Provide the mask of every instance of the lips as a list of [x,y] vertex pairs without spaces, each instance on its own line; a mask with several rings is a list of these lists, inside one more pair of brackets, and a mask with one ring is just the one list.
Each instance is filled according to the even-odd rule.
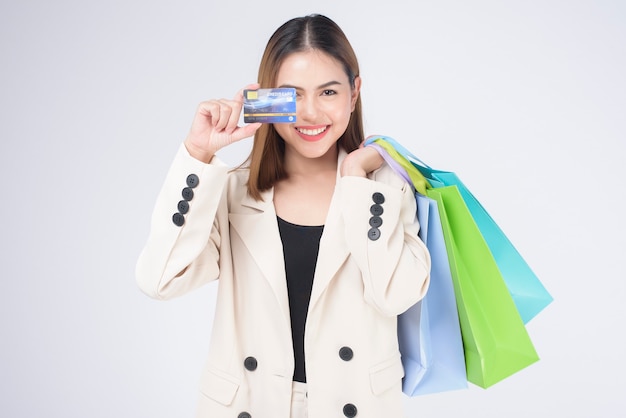
[[326,133],[329,126],[325,125],[323,126],[302,126],[294,128],[300,137],[307,141],[316,141],[324,137]]

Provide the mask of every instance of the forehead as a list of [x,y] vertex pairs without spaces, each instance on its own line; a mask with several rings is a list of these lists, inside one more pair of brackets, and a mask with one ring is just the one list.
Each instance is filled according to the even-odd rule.
[[310,50],[291,54],[285,58],[281,65],[277,74],[277,85],[290,85],[305,88],[318,86],[331,81],[336,81],[344,84],[348,84],[348,77],[341,63],[329,55],[319,50]]

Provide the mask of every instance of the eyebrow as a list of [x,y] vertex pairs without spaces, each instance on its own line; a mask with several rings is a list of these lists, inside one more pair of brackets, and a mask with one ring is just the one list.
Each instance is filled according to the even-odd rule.
[[[338,81],[333,80],[325,83],[317,87],[316,89],[322,89],[336,85],[341,85],[342,83]],[[279,88],[293,88],[297,90],[303,90],[303,88],[301,87],[296,86],[287,84],[282,84],[284,85],[279,86]]]

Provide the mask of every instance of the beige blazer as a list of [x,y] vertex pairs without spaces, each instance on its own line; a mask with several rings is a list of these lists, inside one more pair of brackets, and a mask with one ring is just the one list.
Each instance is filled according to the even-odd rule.
[[[150,235],[137,263],[137,280],[141,289],[152,298],[167,299],[181,295],[211,281],[219,279],[217,303],[207,363],[202,374],[198,418],[289,418],[294,363],[283,252],[273,202],[273,189],[263,193],[263,201],[255,201],[246,194],[247,169],[231,172],[215,158],[209,165],[197,161],[181,146],[159,195],[153,214]],[[401,383],[403,372],[397,341],[396,317],[424,296],[429,280],[430,259],[427,250],[418,237],[415,199],[409,187],[387,167],[383,166],[368,178],[338,177],[321,240],[305,331],[305,346],[309,418],[350,417],[393,418],[402,416]],[[375,193],[383,212],[380,216],[382,223],[373,234],[370,222]],[[179,214],[177,206],[186,187],[188,211],[183,203]],[[341,151],[338,164],[346,155]]]

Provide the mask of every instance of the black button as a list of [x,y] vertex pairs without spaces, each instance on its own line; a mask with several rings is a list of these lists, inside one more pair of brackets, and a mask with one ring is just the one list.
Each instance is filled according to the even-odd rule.
[[175,225],[179,227],[181,227],[185,222],[185,218],[181,213],[177,212],[172,216],[172,220]]
[[343,413],[346,417],[351,418],[355,417],[357,414],[357,410],[356,406],[350,403],[347,404],[343,406]]
[[199,180],[198,176],[194,174],[191,174],[187,177],[186,182],[187,186],[191,187],[189,188],[194,188],[199,184]]
[[244,361],[244,366],[247,370],[252,371],[256,370],[258,364],[257,360],[253,357],[247,357]]
[[379,216],[383,214],[384,211],[382,206],[378,204],[375,204],[370,207],[370,213],[375,216]]
[[381,204],[384,203],[385,199],[385,198],[383,194],[379,192],[375,192],[372,196],[373,201],[377,204]]
[[372,228],[368,230],[368,238],[373,241],[379,239],[381,234],[379,229],[377,228]]
[[178,211],[182,214],[184,215],[185,214],[189,211],[189,204],[186,200],[182,200],[178,202]]
[[353,350],[349,347],[345,346],[340,348],[339,352],[339,356],[342,360],[346,361],[350,361],[353,357]]
[[193,190],[189,187],[185,187],[182,191],[182,196],[184,200],[189,201],[193,199],[194,195],[194,194]]
[[247,412],[241,412],[238,416],[238,418],[251,418],[251,415]]
[[383,222],[381,217],[377,216],[372,216],[369,221],[369,225],[372,227],[377,228],[381,226]]

